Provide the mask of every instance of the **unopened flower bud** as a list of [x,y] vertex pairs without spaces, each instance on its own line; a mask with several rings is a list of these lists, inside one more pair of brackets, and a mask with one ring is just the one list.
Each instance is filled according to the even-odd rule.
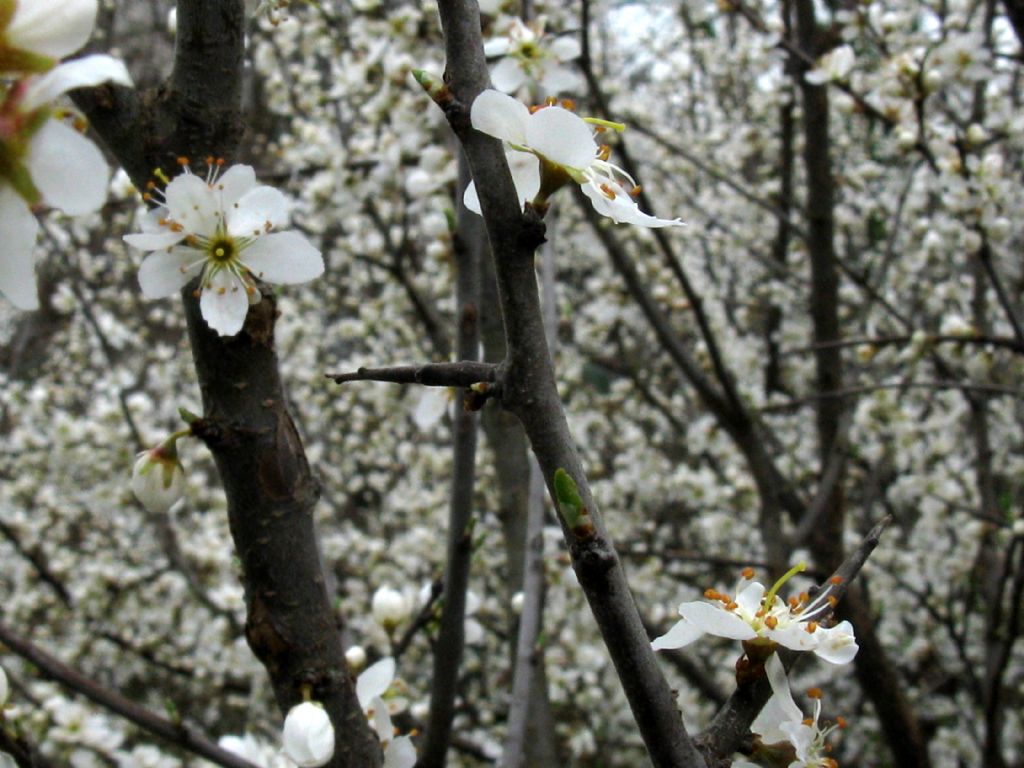
[[357,672],[361,670],[365,665],[367,660],[367,654],[361,646],[355,645],[347,649],[345,653],[346,662],[352,671]]
[[514,613],[519,614],[521,613],[524,605],[525,599],[524,593],[522,591],[518,591],[513,596],[511,600],[511,606]]
[[971,123],[968,127],[965,136],[967,141],[970,145],[975,146],[982,144],[988,137],[987,131],[979,123]]
[[389,587],[383,586],[374,593],[372,600],[372,613],[374,620],[389,632],[408,618],[411,612],[411,606],[409,600],[401,593]]
[[1005,240],[1010,236],[1012,229],[1012,225],[1009,219],[1005,217],[996,217],[988,224],[988,233],[991,239],[1000,242]]
[[896,131],[896,138],[898,146],[904,150],[908,150],[914,147],[917,143],[918,137],[917,132],[909,128],[901,127]]
[[317,702],[303,702],[291,708],[286,717],[283,729],[283,752],[301,768],[317,768],[328,763],[334,755],[335,741],[334,730],[329,717],[321,704]]
[[184,494],[184,470],[177,456],[177,452],[173,442],[166,442],[152,449],[140,453],[133,468],[131,484],[132,490],[137,499],[152,513],[159,514],[167,512]]

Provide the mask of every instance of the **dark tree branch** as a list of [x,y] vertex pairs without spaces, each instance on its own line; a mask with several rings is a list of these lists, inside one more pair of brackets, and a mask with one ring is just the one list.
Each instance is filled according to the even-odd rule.
[[121,716],[150,733],[225,768],[256,768],[252,763],[218,746],[192,727],[182,722],[176,723],[159,716],[116,692],[102,686],[68,666],[0,623],[0,643],[35,666],[46,678],[51,679],[86,697],[95,703]]
[[[458,675],[463,656],[466,595],[473,549],[473,528],[472,521],[477,435],[477,414],[463,407],[457,407],[453,426],[453,471],[443,603],[438,639],[433,658],[430,711],[426,732],[417,766],[421,768],[443,768],[450,742],[458,687]],[[478,308],[480,288],[479,262],[482,238],[475,234],[483,227],[478,217],[459,205],[457,230],[455,237],[456,283],[456,305],[458,309],[458,325],[456,335],[456,353],[463,361],[474,362],[479,354],[480,337]],[[469,172],[464,159],[459,159],[460,188],[469,185]]]
[[471,360],[466,360],[452,363],[437,363],[377,368],[359,368],[354,372],[325,374],[339,384],[356,381],[371,381],[445,387],[468,387],[480,383],[492,383],[496,381],[497,365]]
[[[260,304],[250,308],[245,328],[235,337],[221,338],[206,325],[189,285],[182,294],[205,415],[196,432],[212,451],[227,494],[230,529],[242,565],[248,612],[245,632],[251,648],[267,669],[282,713],[301,700],[304,688],[325,705],[339,737],[331,768],[371,768],[381,763],[381,748],[359,705],[342,651],[339,621],[329,604],[311,517],[319,492],[288,409],[273,343],[276,303],[267,293]],[[156,90],[137,94],[127,89],[104,87],[74,93],[75,99],[138,188],[144,189],[155,167],[173,171],[178,157],[233,159],[242,134],[241,93],[245,17],[242,0],[179,0],[174,73]]]
[[555,470],[562,469],[573,478],[594,525],[594,536],[580,540],[563,524],[573,564],[626,693],[639,729],[655,765],[675,768],[704,765],[687,734],[671,692],[651,650],[616,553],[607,535],[589,488],[561,406],[545,336],[534,270],[534,252],[543,239],[544,228],[533,211],[523,214],[499,141],[470,129],[468,108],[490,79],[483,54],[478,7],[472,0],[440,0],[439,5],[447,55],[446,92],[440,100],[452,127],[464,147],[477,188],[489,236],[505,327],[507,355],[502,367],[502,403],[521,420],[552,495]]

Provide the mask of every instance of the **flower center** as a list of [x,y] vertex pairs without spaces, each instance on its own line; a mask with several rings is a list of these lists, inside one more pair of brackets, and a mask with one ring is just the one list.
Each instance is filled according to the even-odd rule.
[[237,248],[233,240],[229,238],[222,237],[212,240],[209,245],[207,251],[210,259],[216,263],[221,264],[226,264],[231,262],[237,254]]

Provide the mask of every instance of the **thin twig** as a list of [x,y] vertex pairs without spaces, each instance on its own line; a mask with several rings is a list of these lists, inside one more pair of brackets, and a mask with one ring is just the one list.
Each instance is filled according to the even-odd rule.
[[413,365],[372,368],[361,367],[354,372],[327,374],[325,375],[339,384],[356,381],[371,381],[446,387],[467,387],[480,383],[490,383],[496,381],[497,365],[473,361],[460,361],[452,363],[430,363],[422,365]]
[[83,695],[95,703],[117,714],[153,734],[188,751],[201,756],[225,768],[257,768],[254,764],[220,747],[208,739],[193,727],[183,722],[174,722],[158,715],[114,691],[104,687],[68,666],[0,623],[0,642],[13,652],[31,663],[45,676]]

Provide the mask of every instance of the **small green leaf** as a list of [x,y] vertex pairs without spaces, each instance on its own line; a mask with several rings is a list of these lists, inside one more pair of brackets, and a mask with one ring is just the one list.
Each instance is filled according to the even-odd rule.
[[594,531],[588,512],[579,493],[578,486],[570,475],[564,469],[560,468],[554,473],[554,485],[559,511],[571,531],[579,538],[587,538],[593,535]]
[[199,420],[200,417],[184,407],[179,407],[178,411],[180,416],[184,422],[190,425]]

